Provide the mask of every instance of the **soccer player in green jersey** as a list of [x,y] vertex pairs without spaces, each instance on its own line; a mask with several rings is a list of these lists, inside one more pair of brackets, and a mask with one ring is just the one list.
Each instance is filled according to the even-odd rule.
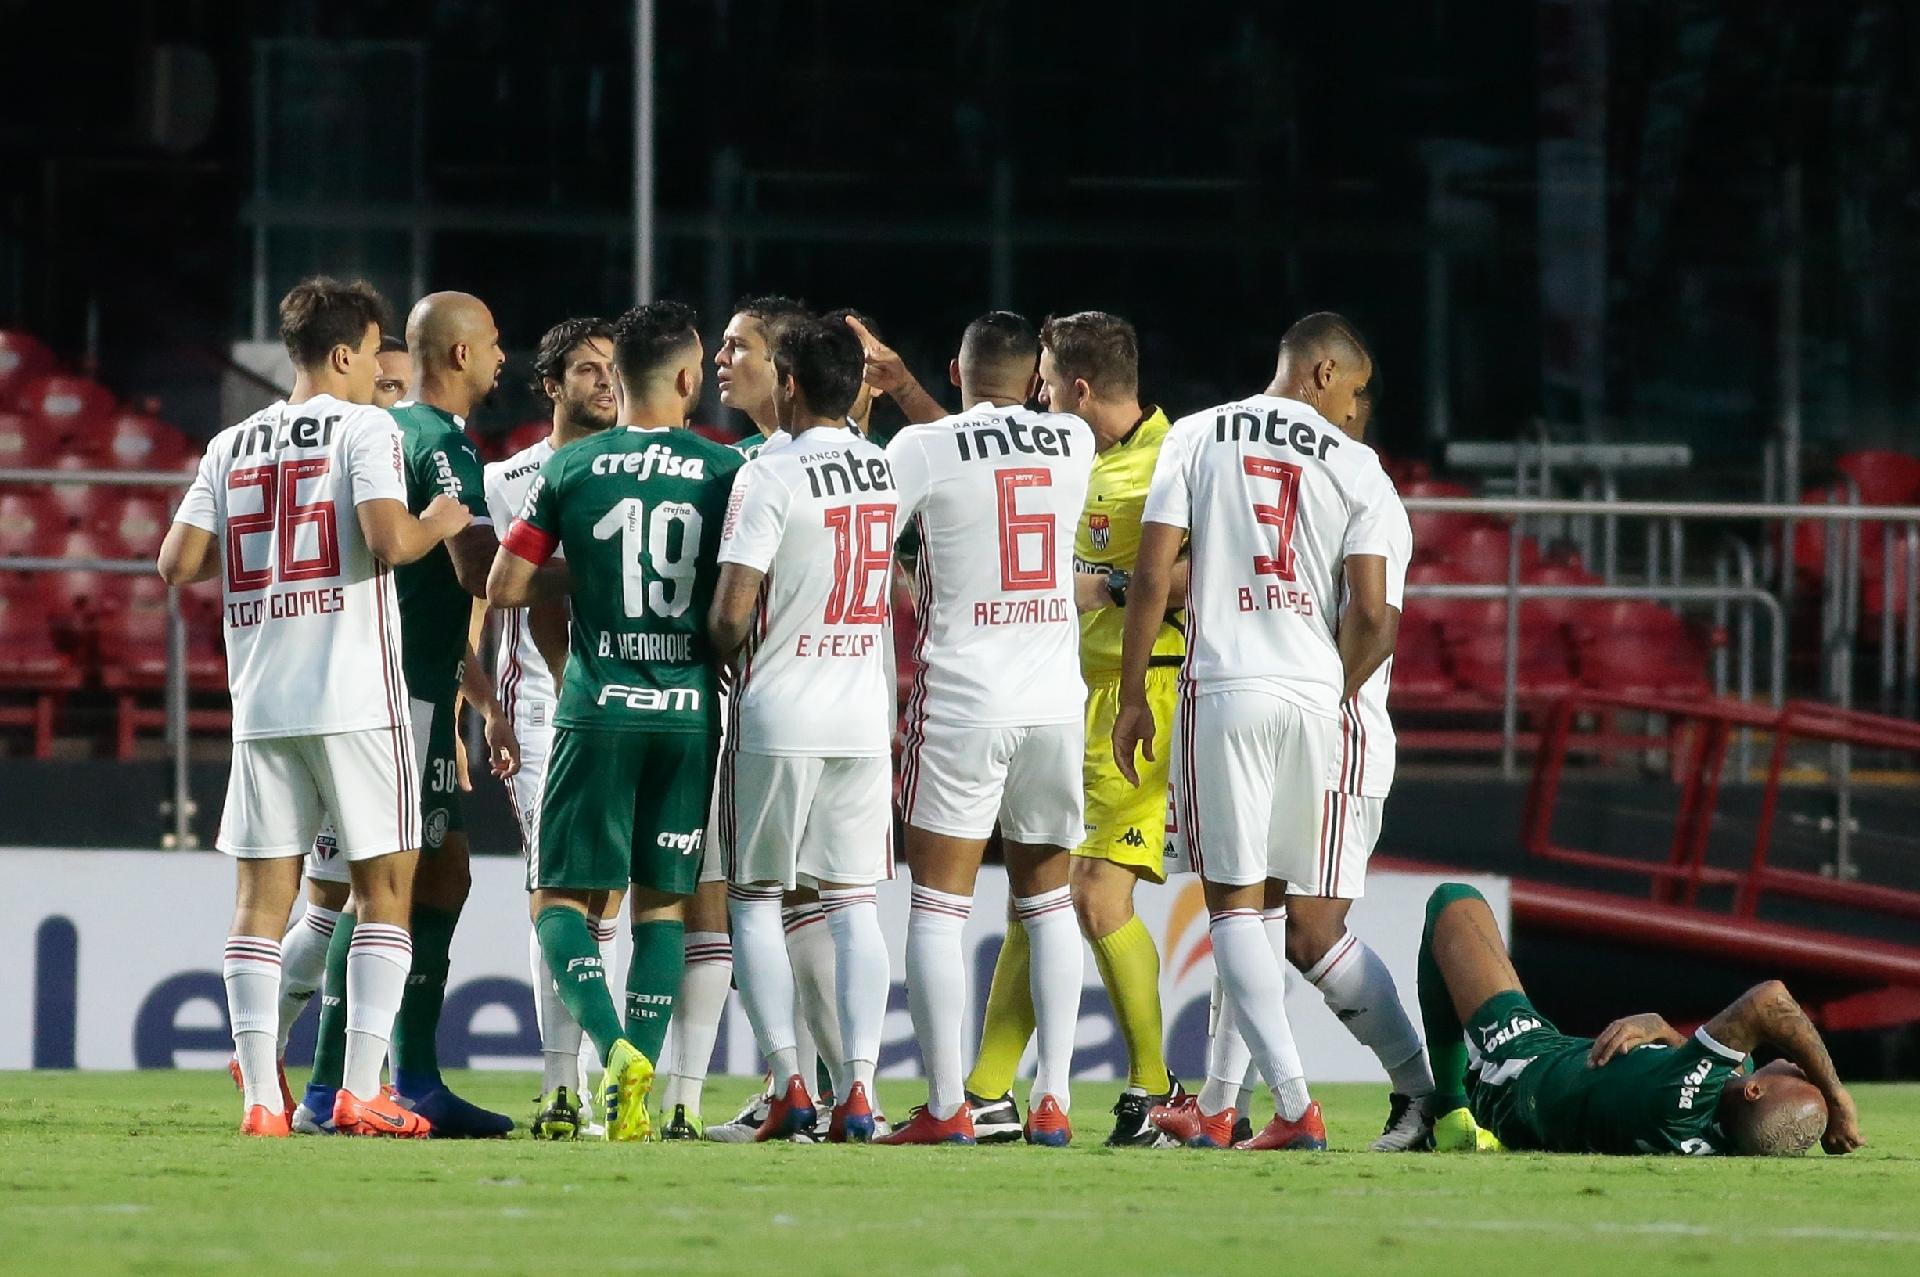
[[[440,550],[396,572],[404,676],[417,734],[423,735],[421,794],[423,845],[414,884],[412,969],[393,1034],[393,1085],[408,1106],[428,1119],[437,1137],[502,1137],[514,1127],[510,1118],[473,1105],[449,1091],[441,1076],[435,1042],[448,979],[451,941],[471,883],[455,750],[458,700],[463,693],[483,710],[493,770],[502,776],[513,768],[512,730],[467,642],[474,599],[481,597],[498,541],[485,502],[482,465],[464,430],[466,417],[492,391],[505,360],[492,314],[480,299],[460,292],[439,292],[417,301],[406,321],[407,343],[416,378],[414,399],[398,402],[389,410],[400,428],[409,508],[418,512],[441,493],[457,499],[473,516],[472,524]],[[329,996],[323,1008],[315,1066],[303,1107],[318,1115],[337,1081],[335,1044],[344,1038],[344,999]],[[336,924],[329,948],[328,988],[337,989],[335,953],[342,972],[355,921],[350,911]]]
[[[624,395],[617,428],[575,443],[546,462],[489,573],[488,600],[495,607],[522,607],[567,589],[568,581],[535,570],[563,550],[573,599],[570,636],[529,884],[541,947],[565,1003],[607,1061],[601,1088],[609,1139],[642,1140],[651,1132],[647,1098],[683,974],[686,906],[699,877],[720,732],[717,672],[703,622],[714,591],[722,521],[741,454],[682,428],[701,387],[703,354],[690,307],[658,301],[631,310],[615,324],[614,360]],[[633,945],[623,1023],[610,990],[592,927],[610,892],[629,887]]]
[[[1863,1145],[1853,1104],[1817,1031],[1780,981],[1768,981],[1750,990],[1688,1037],[1652,1012],[1617,1020],[1593,1040],[1562,1035],[1527,999],[1485,899],[1470,886],[1448,882],[1430,897],[1419,959],[1419,998],[1434,1069],[1437,1147],[1462,1151],[1492,1147],[1487,1134],[1509,1149],[1614,1154],[1770,1155],[1802,1152],[1818,1140],[1829,1154],[1844,1154]],[[1748,1071],[1747,1055],[1763,1047],[1783,1058],[1756,1071]]]

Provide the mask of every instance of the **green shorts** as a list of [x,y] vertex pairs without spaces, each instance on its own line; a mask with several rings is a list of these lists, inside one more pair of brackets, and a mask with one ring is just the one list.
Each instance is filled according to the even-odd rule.
[[1495,995],[1476,1010],[1464,1027],[1472,1064],[1469,1076],[1469,1106],[1477,1124],[1492,1131],[1509,1149],[1563,1149],[1572,1133],[1564,1130],[1564,1101],[1590,1079],[1585,1064],[1593,1040],[1562,1034],[1520,991],[1510,990]]
[[528,887],[610,891],[634,885],[673,895],[691,895],[697,884],[717,758],[717,738],[695,733],[641,733],[559,727],[555,730],[542,794],[537,844],[529,865]]
[[465,831],[455,746],[457,714],[454,701],[435,702],[413,699],[410,704],[422,774],[421,791],[422,853],[430,856],[441,849],[449,833]]

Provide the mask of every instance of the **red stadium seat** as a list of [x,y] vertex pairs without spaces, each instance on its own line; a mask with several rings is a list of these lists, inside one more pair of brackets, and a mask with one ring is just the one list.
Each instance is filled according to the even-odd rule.
[[108,490],[97,493],[88,522],[89,530],[97,535],[100,547],[108,557],[153,560],[171,522],[172,508],[164,497],[141,490]]
[[134,412],[125,412],[114,418],[100,435],[86,441],[89,454],[102,468],[121,470],[157,470],[176,471],[189,468],[195,463],[194,449],[184,434],[172,426],[153,417]]
[[0,555],[48,557],[61,553],[72,522],[51,499],[42,493],[26,489],[0,489]]
[[[88,620],[124,600],[130,591],[133,578],[129,575],[76,567],[65,571],[47,574],[45,578],[47,596],[57,626],[70,633],[84,633]],[[74,561],[113,557],[96,534],[83,530],[67,534],[57,549],[58,556]]]
[[[1562,695],[1576,686],[1572,663],[1572,649],[1563,631],[1553,626],[1538,626],[1521,630],[1517,649],[1516,686],[1521,697],[1532,700],[1548,699]],[[1467,688],[1490,698],[1503,697],[1506,675],[1506,637],[1504,632],[1482,632],[1463,637],[1448,646],[1454,672]]]
[[54,371],[57,365],[51,351],[36,338],[23,332],[0,330],[0,406],[8,405],[28,381]]
[[1710,691],[1704,646],[1676,613],[1647,601],[1618,601],[1593,607],[1575,624],[1580,678],[1585,685],[1610,691],[1678,696],[1707,695]]
[[[1463,530],[1448,543],[1444,555],[1463,575],[1464,579],[1479,582],[1504,582],[1508,579],[1509,533],[1506,526],[1489,523]],[[1523,535],[1519,539],[1521,573],[1540,563],[1539,549],[1532,539]]]
[[1389,705],[1413,704],[1429,705],[1445,701],[1459,691],[1459,684],[1446,665],[1444,645],[1436,627],[1415,618],[1411,623],[1403,616],[1394,656],[1389,687]]
[[1920,458],[1889,450],[1863,450],[1842,455],[1835,461],[1834,468],[1852,479],[1859,489],[1861,501],[1866,504],[1905,505],[1920,500]]
[[[116,695],[116,757],[132,758],[137,734],[142,728],[164,727],[166,719],[164,705],[155,705],[150,694],[165,687],[168,666],[167,587],[157,576],[132,577],[121,599],[101,612],[94,624],[101,686]],[[217,601],[210,617],[205,589],[197,588],[181,599],[186,618],[186,671],[190,690],[221,693],[227,686],[222,633],[217,622]],[[208,716],[195,713],[194,718],[209,725]]]
[[65,449],[65,438],[59,427],[34,416],[18,412],[0,411],[0,468],[45,468]]
[[[1528,600],[1522,605],[1523,624],[1536,617],[1556,625],[1573,626],[1593,606],[1593,602],[1573,597]],[[1522,570],[1522,583],[1533,585],[1588,586],[1603,584],[1601,578],[1579,566],[1559,563],[1541,563]]]
[[88,433],[101,431],[117,409],[115,398],[108,390],[87,378],[60,374],[48,374],[29,380],[20,389],[17,401],[21,411],[37,416],[72,440],[83,442]]
[[[1446,555],[1455,538],[1472,529],[1498,525],[1484,515],[1455,513],[1432,513],[1415,511],[1409,513],[1415,556],[1425,559]],[[1428,478],[1413,480],[1400,489],[1402,497],[1469,497],[1475,495],[1471,489],[1456,483]]]
[[[55,713],[62,694],[81,685],[81,674],[73,658],[54,642],[52,620],[34,578],[8,573],[8,579],[0,579],[0,725],[26,728],[31,733],[33,757],[44,758],[50,756]],[[8,699],[8,694],[21,698],[20,704]]]

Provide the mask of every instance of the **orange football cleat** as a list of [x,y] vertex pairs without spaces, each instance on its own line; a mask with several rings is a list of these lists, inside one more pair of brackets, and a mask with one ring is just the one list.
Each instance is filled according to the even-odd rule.
[[834,1143],[869,1142],[874,1138],[875,1125],[873,1112],[864,1083],[854,1082],[848,1089],[848,1098],[832,1109],[827,1140]]
[[1167,1136],[1190,1148],[1225,1149],[1232,1145],[1232,1130],[1238,1118],[1237,1110],[1232,1105],[1214,1114],[1206,1114],[1200,1109],[1197,1095],[1178,1096],[1169,1104],[1157,1106],[1150,1112],[1150,1121]]
[[343,1135],[402,1138],[427,1138],[432,1128],[426,1119],[401,1107],[383,1095],[372,1099],[362,1099],[341,1088],[336,1094],[333,1116],[335,1133]]
[[292,1134],[286,1113],[277,1113],[262,1105],[254,1105],[247,1111],[240,1129],[244,1135],[272,1138],[288,1138]]
[[977,1142],[969,1105],[963,1102],[954,1114],[946,1119],[936,1119],[924,1105],[911,1109],[908,1122],[873,1142],[883,1145],[973,1144]]
[[1300,1119],[1290,1122],[1277,1114],[1266,1127],[1252,1137],[1233,1144],[1234,1148],[1244,1150],[1323,1150],[1327,1148],[1327,1137],[1320,1105],[1317,1101],[1311,1103]]
[[[296,1104],[288,1083],[283,1060],[277,1062],[277,1076],[282,1102],[282,1112],[290,1120]],[[237,1090],[244,1092],[244,1077],[236,1055],[229,1058],[228,1071]]]
[[795,1073],[788,1080],[783,1090],[772,1097],[767,1116],[753,1136],[755,1142],[794,1138],[803,1135],[811,1135],[817,1121],[817,1110],[801,1076]]
[[1023,1131],[1025,1142],[1032,1145],[1063,1147],[1071,1143],[1072,1131],[1069,1117],[1052,1094],[1043,1094],[1038,1103],[1031,1107]]

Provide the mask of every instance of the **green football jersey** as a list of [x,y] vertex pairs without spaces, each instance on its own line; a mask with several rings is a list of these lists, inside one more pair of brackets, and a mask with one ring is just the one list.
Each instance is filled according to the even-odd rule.
[[548,459],[531,489],[508,548],[536,562],[559,547],[574,581],[568,658],[554,722],[562,727],[653,732],[720,732],[719,696],[706,621],[718,575],[718,548],[732,481],[746,460],[739,452],[684,429],[630,427],[613,429],[571,445]]
[[[474,598],[459,583],[447,547],[438,546],[418,561],[395,569],[395,583],[400,606],[404,673],[411,697],[444,704],[457,694]],[[458,416],[428,405],[409,401],[390,410],[402,433],[409,510],[417,516],[441,493],[455,497],[483,524],[490,521],[484,493],[483,465]]]

